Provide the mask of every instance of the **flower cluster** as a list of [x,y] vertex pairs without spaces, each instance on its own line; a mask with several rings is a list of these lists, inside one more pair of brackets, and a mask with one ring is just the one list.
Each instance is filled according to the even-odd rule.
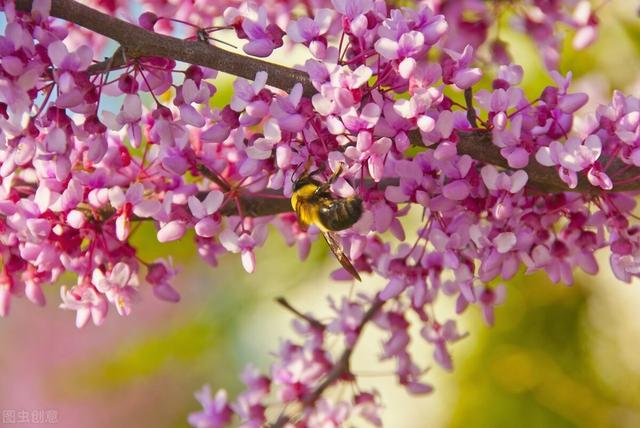
[[[433,1],[416,9],[395,9],[378,0],[338,0],[308,3],[310,16],[292,17],[287,3],[197,6],[191,2],[143,1],[151,11],[140,16],[140,27],[164,33],[188,14],[199,32],[226,30],[246,41],[244,52],[259,57],[294,44],[309,53],[301,69],[315,93],[308,95],[300,82],[287,92],[268,85],[269,74],[257,68],[253,81],[236,78],[231,103],[221,108],[211,108],[216,71],[196,65],[181,66],[172,58],[127,55],[109,74],[91,62],[100,52],[74,38],[75,30],[52,18],[50,0],[34,0],[28,9],[17,7],[24,2],[1,1],[7,21],[0,51],[0,316],[8,315],[11,299],[22,296],[39,305],[45,304],[42,286],[57,281],[65,271],[75,274],[76,284],[61,286],[61,307],[76,312],[76,326],[104,322],[110,307],[120,315],[129,315],[142,289],[148,285],[156,297],[174,303],[180,296],[171,283],[177,272],[170,260],[142,261],[130,240],[141,221],[154,224],[159,242],[175,241],[193,229],[200,257],[215,267],[221,254],[237,253],[246,272],[260,270],[254,251],[266,241],[270,223],[305,257],[320,231],[299,224],[289,205],[293,182],[303,167],[319,170],[319,179],[341,170],[331,189],[339,197],[357,194],[364,202],[364,214],[352,228],[339,234],[346,254],[359,272],[384,277],[385,286],[352,300],[329,303],[336,315],[325,325],[309,316],[295,322],[302,342],[284,342],[268,377],[250,369],[243,375],[247,390],[231,402],[223,391],[212,397],[207,388],[197,394],[205,410],[189,418],[195,426],[224,426],[236,415],[246,426],[263,426],[271,393],[284,405],[301,405],[299,416],[284,415],[274,425],[339,426],[359,416],[378,426],[380,402],[375,391],[361,391],[350,398],[332,401],[322,393],[339,382],[358,382],[347,361],[368,321],[387,333],[380,359],[395,361],[397,381],[412,393],[428,393],[433,388],[424,380],[425,366],[415,361],[408,347],[412,339],[431,343],[435,362],[445,369],[453,368],[448,346],[463,337],[453,319],[440,319],[433,303],[449,297],[459,314],[471,306],[479,307],[487,323],[494,323],[493,308],[503,300],[505,288],[493,282],[512,278],[522,266],[528,272],[545,271],[553,281],[571,284],[576,267],[592,275],[599,269],[593,252],[608,248],[612,271],[624,282],[640,275],[640,232],[632,221],[635,202],[630,192],[640,174],[640,99],[617,92],[581,129],[573,130],[574,115],[587,101],[587,95],[570,91],[571,76],[550,71],[555,83],[531,99],[519,87],[524,70],[504,60],[504,43],[487,39],[493,8],[504,10],[513,2]],[[549,36],[558,21],[578,28],[573,45],[582,49],[596,34],[596,21],[587,2],[522,0],[522,25],[540,43],[549,69],[556,64],[558,40]],[[478,48],[487,41],[498,65],[492,80],[479,68]],[[336,356],[326,349],[327,336],[343,337],[345,353]],[[410,210],[421,210],[422,221],[415,231],[404,219]],[[471,106],[472,89],[483,77],[492,89],[477,91]],[[479,158],[469,143],[497,156]],[[342,268],[332,274],[335,280],[352,279]],[[420,339],[408,333],[413,324],[419,325]],[[106,2],[111,11],[126,2]]]

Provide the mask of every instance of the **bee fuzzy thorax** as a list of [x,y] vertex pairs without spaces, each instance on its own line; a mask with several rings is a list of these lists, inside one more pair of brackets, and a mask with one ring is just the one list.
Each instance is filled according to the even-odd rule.
[[362,214],[362,200],[355,196],[344,198],[334,197],[327,192],[319,191],[320,187],[318,182],[310,181],[300,185],[294,186],[294,191],[291,198],[292,207],[295,211],[301,223],[308,225],[314,224],[323,231],[339,231],[349,228],[359,220]]

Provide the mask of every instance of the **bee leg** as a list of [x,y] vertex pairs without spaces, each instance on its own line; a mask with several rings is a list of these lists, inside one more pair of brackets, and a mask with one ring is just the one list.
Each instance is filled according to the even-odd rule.
[[330,186],[331,186],[340,175],[342,173],[343,163],[341,162],[338,167],[337,169],[327,181],[321,185],[316,189],[315,193],[318,194],[324,193],[328,191]]

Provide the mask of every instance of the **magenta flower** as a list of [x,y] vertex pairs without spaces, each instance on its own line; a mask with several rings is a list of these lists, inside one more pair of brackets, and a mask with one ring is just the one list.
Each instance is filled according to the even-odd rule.
[[173,261],[171,257],[167,259],[160,259],[151,264],[147,267],[148,271],[145,279],[153,288],[153,293],[158,298],[170,302],[177,302],[181,299],[179,293],[172,287],[171,283],[176,276],[177,276],[178,270],[173,267]]
[[280,97],[271,104],[271,108],[270,110],[273,117],[277,119],[279,125],[282,130],[292,132],[298,132],[302,130],[306,123],[306,119],[299,111],[301,106],[300,101],[301,101],[303,88],[301,84],[296,84],[291,91],[291,93],[285,97]]
[[226,229],[220,233],[219,237],[221,245],[228,251],[241,254],[241,260],[244,268],[249,274],[255,271],[256,264],[254,248],[262,244],[266,238],[266,228],[263,226],[256,226],[250,234],[246,231],[238,235],[232,229]]
[[129,234],[132,215],[144,218],[152,217],[160,211],[161,205],[158,200],[146,199],[143,198],[144,186],[140,183],[136,183],[127,189],[126,193],[118,186],[109,189],[109,200],[112,206],[117,210],[119,214],[116,220],[116,235],[121,241],[125,241]]
[[234,94],[230,104],[231,109],[237,112],[241,112],[239,119],[240,124],[246,126],[254,125],[258,123],[268,114],[271,98],[268,91],[263,90],[267,80],[267,72],[258,72],[252,85],[243,79],[239,79],[234,82]]
[[582,141],[576,137],[571,137],[563,144],[558,141],[553,141],[549,147],[541,147],[536,154],[536,160],[541,164],[547,166],[557,166],[563,181],[571,188],[577,187],[577,173],[587,168],[597,168],[592,174],[592,184],[597,184],[604,188],[612,188],[611,182],[604,172],[600,171],[595,165],[602,151],[602,145],[597,135],[591,135]]
[[137,275],[131,272],[131,268],[125,263],[119,262],[109,271],[107,276],[101,269],[94,269],[92,276],[91,282],[99,292],[105,294],[109,302],[113,303],[116,307],[118,314],[122,316],[130,314],[132,300],[136,297]]
[[232,411],[227,400],[227,396],[226,391],[222,390],[218,391],[215,397],[211,397],[211,391],[209,386],[205,385],[198,391],[194,395],[203,407],[202,411],[189,414],[188,421],[191,426],[198,428],[219,428],[223,427],[230,422],[232,415]]
[[494,306],[501,304],[504,301],[506,293],[506,287],[502,284],[494,288],[490,288],[485,286],[476,287],[477,300],[482,309],[483,318],[488,325],[494,325]]
[[247,147],[246,152],[249,157],[253,159],[260,160],[268,159],[272,156],[274,147],[282,140],[282,133],[277,121],[273,119],[271,119],[264,123],[263,130],[264,136],[256,139],[251,146]]
[[368,22],[366,15],[373,7],[373,2],[370,0],[332,0],[332,3],[335,9],[340,15],[344,15],[346,19],[345,25],[351,33],[357,37],[363,36],[367,29]]
[[[436,129],[436,112],[435,108],[442,100],[442,92],[437,88],[432,87],[430,88],[421,88],[416,91],[409,100],[403,99],[396,101],[393,106],[394,110],[402,117],[406,119],[412,119],[423,133],[429,133]],[[446,114],[442,116],[443,121],[447,119]],[[443,125],[441,121],[440,128],[441,130]],[[450,135],[446,135],[445,138]]]
[[282,39],[284,32],[277,25],[268,23],[267,11],[265,7],[261,6],[256,9],[254,6],[244,6],[244,10],[240,10],[233,8],[227,8],[224,13],[225,20],[228,25],[233,25],[239,37],[250,40],[243,47],[244,52],[250,55],[261,57],[269,56],[273,50],[283,45]]
[[448,56],[443,59],[443,79],[445,83],[453,84],[460,89],[466,89],[471,87],[481,79],[482,73],[479,68],[468,68],[474,58],[474,50],[472,46],[467,45],[461,54],[452,50],[444,49]]
[[306,44],[313,56],[319,59],[324,59],[326,55],[327,45],[327,41],[325,34],[328,32],[333,20],[333,12],[329,9],[319,9],[315,11],[315,15],[313,19],[305,16],[296,21],[291,21],[287,27],[287,35],[293,42]]
[[331,70],[330,81],[323,83],[319,86],[319,93],[313,95],[312,99],[312,103],[317,112],[325,116],[333,114],[341,114],[354,107],[361,99],[363,92],[363,88],[372,75],[372,70],[366,66],[362,65],[354,70],[350,70],[337,66]]
[[374,103],[369,103],[363,107],[360,113],[353,107],[343,114],[341,118],[345,128],[349,131],[355,134],[360,131],[364,131],[372,128],[376,125],[381,113],[380,107]]
[[403,78],[408,79],[413,73],[417,64],[414,56],[418,55],[423,50],[424,44],[424,35],[416,31],[411,31],[401,35],[397,41],[392,39],[384,38],[379,39],[375,45],[375,50],[388,60],[397,60],[399,73]]
[[196,196],[190,196],[188,200],[189,207],[192,214],[198,221],[195,226],[196,233],[200,236],[207,237],[211,237],[215,235],[218,229],[218,223],[212,218],[212,214],[218,211],[223,202],[224,196],[222,192],[215,190],[208,193],[202,202]]
[[366,162],[370,176],[378,183],[383,177],[385,159],[392,145],[391,139],[384,137],[373,142],[371,133],[366,131],[358,132],[356,146],[347,147],[345,151],[345,156],[357,161],[362,165]]
[[103,323],[108,311],[108,303],[104,296],[98,292],[90,285],[84,282],[80,283],[68,291],[65,286],[61,287],[60,291],[62,302],[59,308],[72,310],[76,310],[76,328],[82,328],[91,319],[95,325],[99,326]]
[[518,193],[525,186],[528,179],[527,173],[521,170],[517,171],[511,176],[503,172],[499,173],[494,165],[485,165],[481,171],[481,175],[487,188],[493,191],[498,191],[507,192],[513,194]]
[[434,358],[445,370],[452,370],[453,366],[451,356],[447,348],[447,343],[452,343],[459,340],[467,335],[467,333],[463,334],[458,333],[456,323],[452,320],[448,320],[442,325],[436,322],[432,322],[425,325],[421,331],[422,336],[429,342],[435,346],[434,353]]
[[343,298],[340,303],[339,308],[331,298],[330,300],[330,307],[336,312],[337,316],[328,326],[328,331],[338,334],[342,334],[345,338],[345,346],[352,346],[357,339],[359,334],[358,327],[364,315],[364,311],[362,305],[348,301],[347,299]]
[[578,28],[573,38],[572,43],[574,49],[579,50],[586,48],[594,42],[597,37],[598,33],[597,25],[598,23],[597,19],[591,8],[591,3],[587,0],[581,0],[576,6],[573,13],[573,24]]

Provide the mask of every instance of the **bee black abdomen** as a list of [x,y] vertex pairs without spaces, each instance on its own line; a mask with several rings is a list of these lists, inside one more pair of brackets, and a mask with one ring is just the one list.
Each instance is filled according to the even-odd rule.
[[359,220],[362,214],[362,200],[356,197],[350,197],[352,198],[338,199],[334,199],[327,203],[324,203],[319,210],[318,214],[320,222],[328,229],[334,231],[339,231],[349,228]]

